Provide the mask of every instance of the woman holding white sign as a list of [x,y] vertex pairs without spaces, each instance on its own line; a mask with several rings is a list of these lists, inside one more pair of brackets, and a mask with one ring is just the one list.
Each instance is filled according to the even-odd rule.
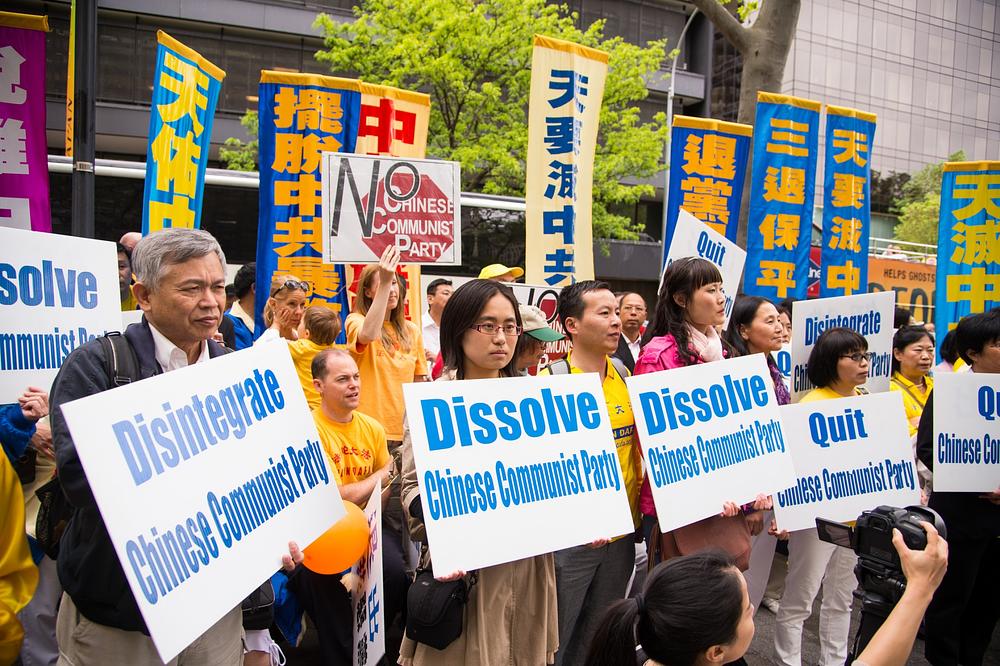
[[[444,582],[465,579],[468,590],[461,635],[443,649],[438,650],[405,637],[400,650],[400,663],[406,665],[460,666],[466,664],[487,666],[548,664],[553,662],[558,645],[556,580],[553,554],[549,553],[517,561],[481,569],[477,572],[436,572],[437,581]],[[441,323],[441,349],[445,370],[440,381],[518,377],[514,355],[518,335],[523,331],[514,292],[500,283],[477,279],[464,284],[454,291],[442,314]],[[427,539],[409,429],[404,426],[402,499],[408,518],[411,537],[426,544]],[[420,568],[431,567],[431,554],[425,546],[421,554]]]
[[[854,573],[857,557],[853,550],[821,541],[815,528],[790,532],[789,538],[788,573],[776,620],[775,647],[779,662],[788,666],[799,666],[801,662],[801,636],[804,623],[811,614],[814,600],[822,584],[823,595],[819,624],[820,650],[820,666],[840,666],[846,662],[850,624],[852,595],[858,583]],[[808,378],[816,388],[802,398],[802,403],[856,396],[865,393],[862,387],[867,381],[871,358],[866,339],[855,331],[845,328],[831,328],[820,335],[810,354],[808,365]]]
[[[646,330],[642,352],[635,366],[636,375],[722,360],[731,354],[717,330],[725,322],[725,295],[720,271],[715,264],[700,258],[684,258],[674,261],[665,271],[652,321]],[[745,517],[736,502],[726,502],[720,515],[705,519],[661,535],[656,526],[656,511],[647,474],[640,492],[639,504],[643,517],[643,529],[648,548],[659,538],[662,559],[693,553],[704,547],[718,547],[729,553],[743,571],[748,567],[750,554],[750,531]],[[768,499],[761,496],[753,508],[771,508]]]
[[[734,356],[741,356],[764,353],[777,403],[782,406],[791,403],[790,394],[772,354],[781,350],[786,334],[778,309],[767,299],[756,296],[741,296],[735,301],[725,337],[733,351]],[[770,529],[773,513],[769,509],[747,512],[747,519],[753,539],[751,545],[750,567],[746,572],[750,601],[755,608],[761,603],[767,585],[775,550],[777,539]]]

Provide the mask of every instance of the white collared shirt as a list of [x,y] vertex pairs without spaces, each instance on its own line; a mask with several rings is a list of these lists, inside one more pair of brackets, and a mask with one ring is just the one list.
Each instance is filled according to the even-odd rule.
[[[150,329],[153,338],[155,357],[163,372],[167,372],[188,366],[187,354],[169,340],[150,323]],[[201,342],[201,352],[196,363],[200,363],[209,360],[208,344],[206,339]]]
[[251,333],[254,333],[255,325],[254,318],[241,307],[239,301],[235,301],[229,310],[229,314],[241,320],[247,327]]
[[440,350],[440,328],[438,324],[434,322],[429,313],[425,312],[427,323],[423,326],[422,333],[422,338],[425,351],[429,352],[436,356]]
[[622,335],[626,341],[628,347],[632,355],[634,361],[637,361],[641,351],[641,347],[640,343],[641,339],[641,332],[634,341],[630,341],[623,332]]

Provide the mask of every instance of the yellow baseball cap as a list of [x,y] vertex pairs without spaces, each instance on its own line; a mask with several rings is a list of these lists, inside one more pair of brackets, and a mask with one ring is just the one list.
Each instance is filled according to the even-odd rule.
[[479,275],[479,279],[492,279],[510,272],[515,279],[524,275],[524,270],[518,267],[508,267],[502,264],[491,264],[483,268]]

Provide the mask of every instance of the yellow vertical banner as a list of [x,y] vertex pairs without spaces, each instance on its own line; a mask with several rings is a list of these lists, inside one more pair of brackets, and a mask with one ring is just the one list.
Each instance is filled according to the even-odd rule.
[[75,35],[76,13],[76,0],[71,0],[71,9],[69,43],[67,73],[65,117],[65,155],[73,157],[74,123],[75,72]]
[[592,225],[592,184],[599,118],[607,70],[608,53],[557,39],[536,35],[534,39],[529,106],[528,148],[526,167],[526,258],[526,283],[562,286],[594,277]]

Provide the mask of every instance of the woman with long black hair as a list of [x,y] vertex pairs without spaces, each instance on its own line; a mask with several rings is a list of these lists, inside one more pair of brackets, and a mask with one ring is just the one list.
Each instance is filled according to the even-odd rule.
[[[469,585],[462,634],[442,651],[405,637],[401,649],[400,664],[446,666],[472,664],[486,666],[515,665],[534,666],[553,662],[558,645],[556,581],[553,554],[549,553],[486,568],[471,573],[434,571],[438,581],[466,580]],[[477,279],[464,284],[454,291],[441,316],[441,351],[445,369],[439,381],[518,377],[514,355],[517,339],[523,329],[517,303],[510,288],[497,282]],[[426,544],[427,539],[408,425],[404,425],[402,499],[413,539]],[[421,554],[421,567],[430,568],[432,553],[425,547]]]

